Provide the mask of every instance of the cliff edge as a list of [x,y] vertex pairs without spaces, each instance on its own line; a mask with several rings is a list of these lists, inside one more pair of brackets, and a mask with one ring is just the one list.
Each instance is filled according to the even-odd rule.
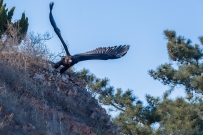
[[106,110],[100,106],[98,102],[86,89],[86,82],[82,80],[72,71],[67,71],[62,75],[59,74],[59,70],[52,69],[52,63],[36,57],[31,57],[28,55],[16,52],[0,52],[0,134],[5,135],[115,135],[119,134],[120,128],[110,121],[110,117],[106,112]]

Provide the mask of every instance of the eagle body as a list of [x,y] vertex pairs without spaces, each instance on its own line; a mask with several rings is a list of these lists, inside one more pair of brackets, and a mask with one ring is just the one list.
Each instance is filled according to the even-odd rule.
[[59,38],[62,43],[66,53],[66,56],[61,57],[61,60],[58,62],[54,64],[54,68],[59,68],[62,64],[63,66],[64,67],[60,70],[60,74],[61,73],[65,72],[68,68],[79,62],[89,60],[100,60],[117,59],[123,57],[127,52],[128,51],[130,46],[128,45],[122,45],[110,47],[101,47],[97,48],[94,50],[83,53],[76,54],[71,56],[68,50],[67,46],[64,41],[61,35],[60,29],[57,26],[53,17],[52,12],[53,7],[54,3],[52,1],[50,4],[50,12],[49,16],[50,22],[52,26],[53,27],[55,32]]

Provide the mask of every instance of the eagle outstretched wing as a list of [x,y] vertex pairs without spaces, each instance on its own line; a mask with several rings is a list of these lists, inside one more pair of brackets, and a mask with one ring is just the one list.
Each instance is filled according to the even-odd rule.
[[128,45],[118,45],[120,46],[106,47],[101,47],[94,50],[83,53],[77,54],[76,53],[73,57],[72,55],[72,60],[76,63],[81,62],[79,61],[90,60],[100,60],[117,59],[123,57],[127,52],[128,51],[130,46]]
[[49,6],[50,6],[50,12],[49,16],[50,22],[52,26],[53,27],[55,32],[61,41],[65,50],[67,55],[70,56],[70,54],[68,50],[67,46],[62,37],[61,34],[60,30],[57,26],[52,14],[52,11],[54,3],[52,1]]
[[83,53],[72,55],[74,56],[71,56],[68,50],[67,46],[64,41],[61,35],[60,29],[57,26],[53,17],[52,12],[53,7],[54,3],[52,1],[49,6],[50,6],[50,12],[49,17],[51,24],[54,29],[55,32],[61,41],[66,52],[66,56],[61,58],[62,59],[58,62],[54,64],[54,68],[59,68],[62,64],[64,67],[60,69],[60,73],[61,73],[65,72],[68,68],[81,61],[90,60],[100,60],[117,59],[123,57],[127,52],[128,51],[130,46],[128,45],[122,45],[110,47],[101,47],[94,50]]

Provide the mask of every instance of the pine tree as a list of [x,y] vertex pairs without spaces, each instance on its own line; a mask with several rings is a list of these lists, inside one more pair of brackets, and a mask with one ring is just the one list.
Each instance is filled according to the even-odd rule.
[[[153,78],[160,81],[165,85],[169,85],[170,89],[164,93],[163,98],[153,97],[149,95],[146,95],[147,105],[143,105],[142,101],[138,100],[132,93],[132,90],[127,90],[124,92],[120,89],[114,89],[114,87],[109,85],[109,81],[107,78],[101,79],[98,78],[87,70],[84,69],[77,74],[81,77],[86,80],[88,90],[93,93],[94,96],[98,94],[98,98],[99,102],[105,105],[109,105],[115,108],[120,111],[119,115],[112,119],[115,123],[120,125],[122,128],[122,134],[127,135],[169,135],[167,134],[176,135],[199,135],[203,134],[203,103],[202,99],[203,87],[203,64],[201,60],[203,56],[202,49],[199,44],[192,45],[190,40],[185,38],[181,36],[176,37],[176,32],[174,31],[165,30],[164,32],[168,40],[167,46],[170,62],[162,65],[157,68],[157,70],[150,70],[149,73]],[[188,94],[187,99],[180,97],[174,100],[169,99],[170,93],[178,86],[183,86]],[[200,41],[203,45],[203,37],[199,37]],[[159,125],[155,128],[153,128],[154,125]],[[194,97],[194,93],[196,93]]]
[[1,38],[2,34],[6,34],[6,30],[8,29],[8,23],[11,24],[13,24],[15,28],[19,29],[19,35],[21,35],[21,40],[24,37],[28,29],[28,19],[25,15],[25,13],[22,13],[21,19],[17,20],[16,22],[12,23],[12,18],[14,13],[15,7],[12,7],[9,11],[7,7],[6,9],[6,4],[3,4],[3,0],[0,0],[0,36]]
[[152,124],[160,121],[160,117],[157,113],[156,106],[159,100],[158,98],[155,98],[149,95],[146,96],[148,104],[145,107],[142,102],[142,101],[138,100],[138,98],[132,94],[132,90],[126,90],[124,93],[123,90],[119,88],[115,90],[114,87],[109,85],[109,81],[107,78],[101,79],[98,78],[87,70],[83,69],[82,71],[78,72],[78,76],[85,80],[87,83],[87,88],[92,94],[92,95],[97,97],[96,95],[98,94],[98,98],[99,102],[105,105],[109,105],[120,111],[119,115],[115,118],[112,120],[117,124],[119,124],[122,128],[122,133],[126,135],[148,135],[153,134],[153,130],[151,126]]
[[[176,36],[176,32],[174,31],[165,30],[164,33],[168,40],[167,46],[169,57],[171,61],[170,63],[166,63],[160,66],[155,70],[150,70],[149,73],[155,80],[157,80],[161,81],[164,85],[168,85],[172,88],[174,88],[177,86],[183,86],[188,94],[188,98],[192,97],[194,93],[203,93],[203,63],[201,60],[203,57],[202,46],[201,46],[197,44],[193,45],[190,43],[192,43],[190,39],[185,39],[184,37],[180,36]],[[200,41],[203,45],[203,37],[199,37]]]
[[[161,121],[159,122],[160,126],[158,130],[157,129],[157,134],[162,134],[187,135],[198,135],[203,134],[203,113],[202,115],[203,107],[202,95],[203,93],[203,63],[201,60],[203,56],[202,46],[197,44],[192,45],[192,41],[181,36],[176,36],[176,31],[166,30],[165,29],[164,33],[168,41],[167,46],[168,53],[170,60],[170,62],[159,66],[156,70],[150,70],[149,73],[155,80],[161,81],[164,85],[168,85],[171,89],[167,92],[166,92],[164,97],[157,107],[158,113],[161,117]],[[172,100],[168,98],[168,93],[174,90],[178,85],[184,88],[187,94],[187,99],[181,98],[177,98],[176,100]],[[201,44],[203,44],[203,37],[199,37]]]
[[169,99],[169,97],[170,93],[166,92],[164,95],[163,99],[159,102],[159,105],[157,105],[157,112],[160,116],[161,121],[159,123],[159,127],[156,131],[155,129],[155,134],[162,135],[169,135],[167,134],[176,135],[202,135],[203,133],[203,121],[202,117],[203,103],[202,99],[199,97],[194,98],[194,99],[189,102],[185,99],[181,97],[179,97],[174,100]]

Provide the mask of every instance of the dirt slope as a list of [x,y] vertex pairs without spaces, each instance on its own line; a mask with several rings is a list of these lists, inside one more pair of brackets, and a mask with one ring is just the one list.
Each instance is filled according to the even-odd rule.
[[119,134],[120,128],[110,121],[110,116],[106,114],[106,112],[91,95],[86,89],[86,84],[84,80],[79,79],[75,73],[69,71],[60,76],[59,71],[52,68],[52,63],[46,61],[44,65],[36,64],[27,58],[26,61],[26,68],[18,68],[15,64],[9,63],[8,65],[9,58],[14,58],[1,53],[0,62],[0,135],[114,135]]

